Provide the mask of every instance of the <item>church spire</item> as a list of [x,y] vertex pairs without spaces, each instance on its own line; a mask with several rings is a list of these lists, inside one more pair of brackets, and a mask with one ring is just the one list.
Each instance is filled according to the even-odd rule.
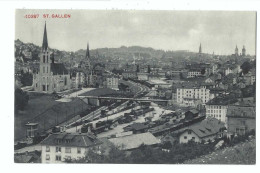
[[89,59],[90,58],[89,47],[89,43],[87,43],[87,45],[86,58]]
[[200,42],[199,50],[199,54],[203,53],[202,52],[201,44]]
[[47,33],[46,24],[46,20],[45,22],[44,33],[43,37],[42,50],[42,51],[46,51],[48,48],[48,44]]

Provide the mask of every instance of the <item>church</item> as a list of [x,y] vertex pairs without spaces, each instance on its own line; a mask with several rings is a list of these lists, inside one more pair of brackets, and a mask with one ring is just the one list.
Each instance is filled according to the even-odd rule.
[[33,85],[34,91],[41,92],[49,93],[58,92],[66,90],[71,89],[71,84],[70,75],[69,71],[65,68],[64,64],[60,63],[56,63],[54,60],[54,54],[49,51],[48,44],[47,34],[46,23],[45,23],[43,39],[42,48],[40,55],[40,63],[39,70],[34,74],[33,79]]

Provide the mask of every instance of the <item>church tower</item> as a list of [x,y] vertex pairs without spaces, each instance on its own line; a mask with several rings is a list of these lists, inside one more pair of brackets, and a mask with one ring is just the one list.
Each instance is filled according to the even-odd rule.
[[242,51],[242,56],[246,56],[246,50],[244,45]]
[[199,51],[199,55],[200,57],[202,53],[202,49],[201,44],[200,42]]
[[87,43],[86,57],[86,70],[90,72],[91,71],[90,58],[89,45],[89,43]]
[[235,56],[236,56],[240,55],[238,53],[238,49],[236,44],[235,52]]
[[50,58],[50,53],[48,47],[48,42],[47,33],[46,22],[45,22],[43,38],[42,49],[40,57],[40,68],[39,73],[42,78],[40,85],[42,91],[48,91],[49,89],[50,78],[47,77],[51,75],[50,74],[51,68],[50,70],[51,62],[52,62]]

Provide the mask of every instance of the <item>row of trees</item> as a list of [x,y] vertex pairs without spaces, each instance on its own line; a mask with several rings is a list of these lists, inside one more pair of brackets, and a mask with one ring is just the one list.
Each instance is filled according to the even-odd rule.
[[147,164],[173,164],[182,163],[186,160],[193,159],[199,156],[210,153],[214,150],[215,143],[201,144],[193,142],[190,142],[186,144],[179,144],[177,143],[173,146],[169,143],[166,145],[168,149],[163,151],[161,147],[156,147],[156,148],[148,146],[142,145],[137,149],[130,152],[122,151],[115,147],[112,147],[106,155],[105,151],[101,151],[101,154],[94,149],[87,152],[86,157],[79,160],[66,160],[67,163],[118,163]]

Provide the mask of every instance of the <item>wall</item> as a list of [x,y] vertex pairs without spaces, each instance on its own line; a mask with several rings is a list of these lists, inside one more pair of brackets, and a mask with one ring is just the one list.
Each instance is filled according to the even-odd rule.
[[[50,146],[50,151],[48,152],[46,152],[46,146],[43,145],[42,148],[42,156],[41,154],[42,163],[63,163],[61,162],[66,160],[64,159],[68,156],[70,156],[72,160],[73,159],[77,159],[85,156],[85,154],[88,150],[87,148],[83,148],[82,146],[81,151],[81,152],[79,155],[77,152],[77,147],[71,147],[71,153],[65,153],[65,147],[61,147],[61,151],[60,153],[56,153],[56,146]],[[60,155],[61,157],[61,161],[56,161],[56,155]],[[46,155],[49,154],[50,156],[50,160],[46,160]]]
[[[188,130],[186,130],[186,131],[182,133],[179,137],[179,142],[182,143],[187,143],[190,139],[191,141],[193,136],[195,139],[194,141],[197,142],[201,142],[200,138],[192,131],[191,130],[191,134],[188,134]],[[187,138],[188,139],[184,139],[185,135]]]
[[255,118],[244,118],[240,117],[242,118],[231,117],[227,117],[227,125],[228,133],[231,134],[235,134],[236,132],[236,128],[243,129],[247,129],[248,133],[251,130],[256,128],[256,123]]

